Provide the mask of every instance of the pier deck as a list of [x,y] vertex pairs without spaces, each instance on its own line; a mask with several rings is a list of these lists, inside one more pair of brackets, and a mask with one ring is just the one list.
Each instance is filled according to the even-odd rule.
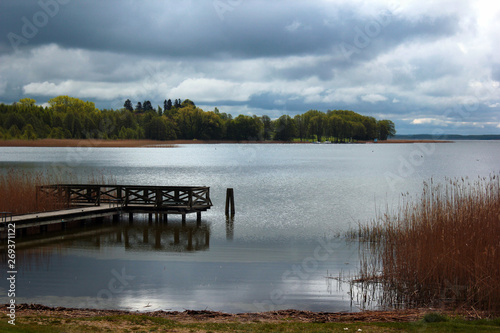
[[0,222],[0,231],[4,231],[9,223],[14,223],[17,229],[49,225],[56,223],[63,223],[77,220],[110,216],[117,217],[124,213],[128,213],[131,220],[134,213],[150,213],[150,219],[153,213],[165,216],[169,214],[182,214],[184,223],[186,214],[197,213],[197,221],[201,220],[201,212],[211,209],[212,203],[210,199],[209,187],[199,186],[148,186],[126,185],[105,185],[57,184],[37,187],[37,200],[51,200],[59,203],[63,209],[54,211],[12,216],[4,214]]

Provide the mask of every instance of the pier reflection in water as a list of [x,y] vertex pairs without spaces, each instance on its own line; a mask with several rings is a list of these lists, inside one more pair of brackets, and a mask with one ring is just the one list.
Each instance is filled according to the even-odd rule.
[[209,249],[210,243],[210,225],[205,223],[182,223],[174,221],[169,222],[148,220],[146,213],[144,219],[135,218],[133,222],[123,221],[117,223],[108,219],[80,221],[63,227],[52,226],[52,230],[43,233],[29,234],[17,238],[17,248],[22,249],[34,248],[41,245],[57,246],[57,244],[63,244],[90,249],[121,247],[128,251],[156,251],[171,252],[204,251]]

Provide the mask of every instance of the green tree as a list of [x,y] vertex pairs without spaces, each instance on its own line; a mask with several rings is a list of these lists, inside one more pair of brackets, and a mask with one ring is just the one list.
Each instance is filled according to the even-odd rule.
[[381,140],[387,140],[388,137],[392,137],[396,134],[395,125],[391,120],[381,120],[377,122],[378,136],[379,134],[378,138]]
[[24,128],[22,138],[25,140],[35,140],[37,139],[37,135],[35,131],[35,130],[31,124],[27,124]]
[[58,139],[63,139],[65,138],[65,134],[63,129],[60,127],[57,127],[53,128],[48,136],[49,138]]
[[325,118],[323,113],[320,113],[313,116],[309,119],[308,129],[308,133],[312,136],[315,136],[317,141],[322,141],[323,132],[324,124],[324,118]]
[[36,102],[37,101],[31,98],[24,98],[19,100],[19,103],[24,106],[30,108],[35,106]]
[[181,109],[176,113],[175,117],[175,121],[178,126],[178,129],[180,133],[180,138],[185,139],[200,139],[200,129],[203,121],[202,110],[193,106],[188,106]]
[[136,104],[135,111],[139,113],[143,111],[143,107],[141,102],[139,102]]
[[264,114],[261,118],[261,120],[263,128],[263,136],[262,134],[263,140],[270,140],[272,136],[273,130],[273,125],[271,120],[269,116],[265,115]]
[[142,105],[142,110],[146,112],[149,111],[153,110],[153,108],[151,103],[148,99],[146,102],[145,100],[143,104]]
[[51,107],[55,112],[64,113],[72,112],[81,113],[87,113],[96,112],[95,104],[92,102],[80,100],[80,99],[67,96],[59,96],[49,100],[48,102]]
[[274,139],[280,141],[291,141],[295,137],[297,132],[296,130],[296,126],[294,121],[291,117],[287,115],[283,115],[275,121],[274,128],[275,126],[275,135]]
[[130,99],[127,99],[124,104],[124,108],[129,111],[132,112],[133,112],[134,109],[133,108],[132,101],[131,103]]
[[221,118],[214,112],[202,112],[202,119],[199,131],[200,139],[207,140],[217,140],[222,139],[223,135],[223,123]]
[[307,128],[305,125],[304,116],[300,114],[298,115],[297,115],[293,118],[296,125],[296,129],[298,137],[299,137],[300,141],[303,141],[304,137],[305,139],[307,135]]
[[13,125],[9,128],[8,133],[8,134],[12,139],[20,138],[21,134],[22,134],[20,129],[15,125]]
[[[181,108],[182,106],[182,108],[190,106],[195,107],[195,103],[192,101],[188,99],[184,100],[180,105]],[[180,100],[179,101],[180,103]]]
[[336,115],[330,115],[328,118],[328,122],[329,136],[330,136],[335,138],[335,142],[341,142],[344,138],[344,122],[342,118],[340,116]]
[[239,141],[246,140],[253,141],[258,140],[260,132],[262,125],[258,118],[239,114],[232,122],[232,128],[231,126],[232,134],[232,139]]
[[169,99],[166,101],[166,105],[165,110],[170,111],[172,108],[172,103],[171,99]]

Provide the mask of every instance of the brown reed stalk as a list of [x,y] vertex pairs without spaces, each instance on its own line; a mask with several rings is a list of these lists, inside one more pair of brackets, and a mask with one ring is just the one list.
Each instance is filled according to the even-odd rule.
[[360,227],[359,234],[360,238],[378,244],[370,247],[379,261],[370,260],[377,265],[370,268],[364,266],[361,275],[379,271],[383,281],[385,294],[383,298],[394,306],[460,306],[488,311],[495,313],[500,313],[500,183],[498,175],[493,175],[488,178],[479,178],[472,182],[467,179],[446,179],[445,184],[424,183],[423,193],[419,201],[415,203],[405,196],[400,208],[396,214],[384,214],[367,227]]
[[[60,201],[53,196],[44,196],[37,192],[37,186],[65,183],[78,183],[78,177],[70,173],[64,173],[56,174],[40,172],[34,172],[11,169],[5,173],[0,175],[0,211],[9,212],[15,215],[22,214],[54,210],[64,208],[66,203]],[[113,184],[115,180],[107,181],[105,180],[112,178],[102,175],[98,175],[90,174],[86,183],[90,184],[94,183]]]

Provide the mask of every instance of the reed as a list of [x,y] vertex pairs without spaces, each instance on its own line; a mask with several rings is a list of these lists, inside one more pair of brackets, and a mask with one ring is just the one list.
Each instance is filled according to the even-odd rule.
[[[65,208],[67,203],[52,196],[37,195],[37,186],[62,183],[82,183],[81,178],[69,172],[65,172],[56,174],[44,172],[21,171],[19,170],[11,169],[0,175],[0,211],[11,212],[13,215],[55,210]],[[87,178],[86,183],[90,184],[101,183],[108,183],[113,184],[114,180],[109,181],[107,176],[91,174]]]
[[365,241],[374,256],[362,258],[360,279],[378,276],[384,285],[382,300],[394,307],[443,306],[464,307],[489,311],[493,313],[500,313],[500,183],[498,175],[472,180],[466,179],[446,179],[445,184],[424,183],[423,192],[419,200],[415,202],[405,195],[398,211],[392,214],[387,213],[380,216],[368,226],[359,226],[358,238]]

